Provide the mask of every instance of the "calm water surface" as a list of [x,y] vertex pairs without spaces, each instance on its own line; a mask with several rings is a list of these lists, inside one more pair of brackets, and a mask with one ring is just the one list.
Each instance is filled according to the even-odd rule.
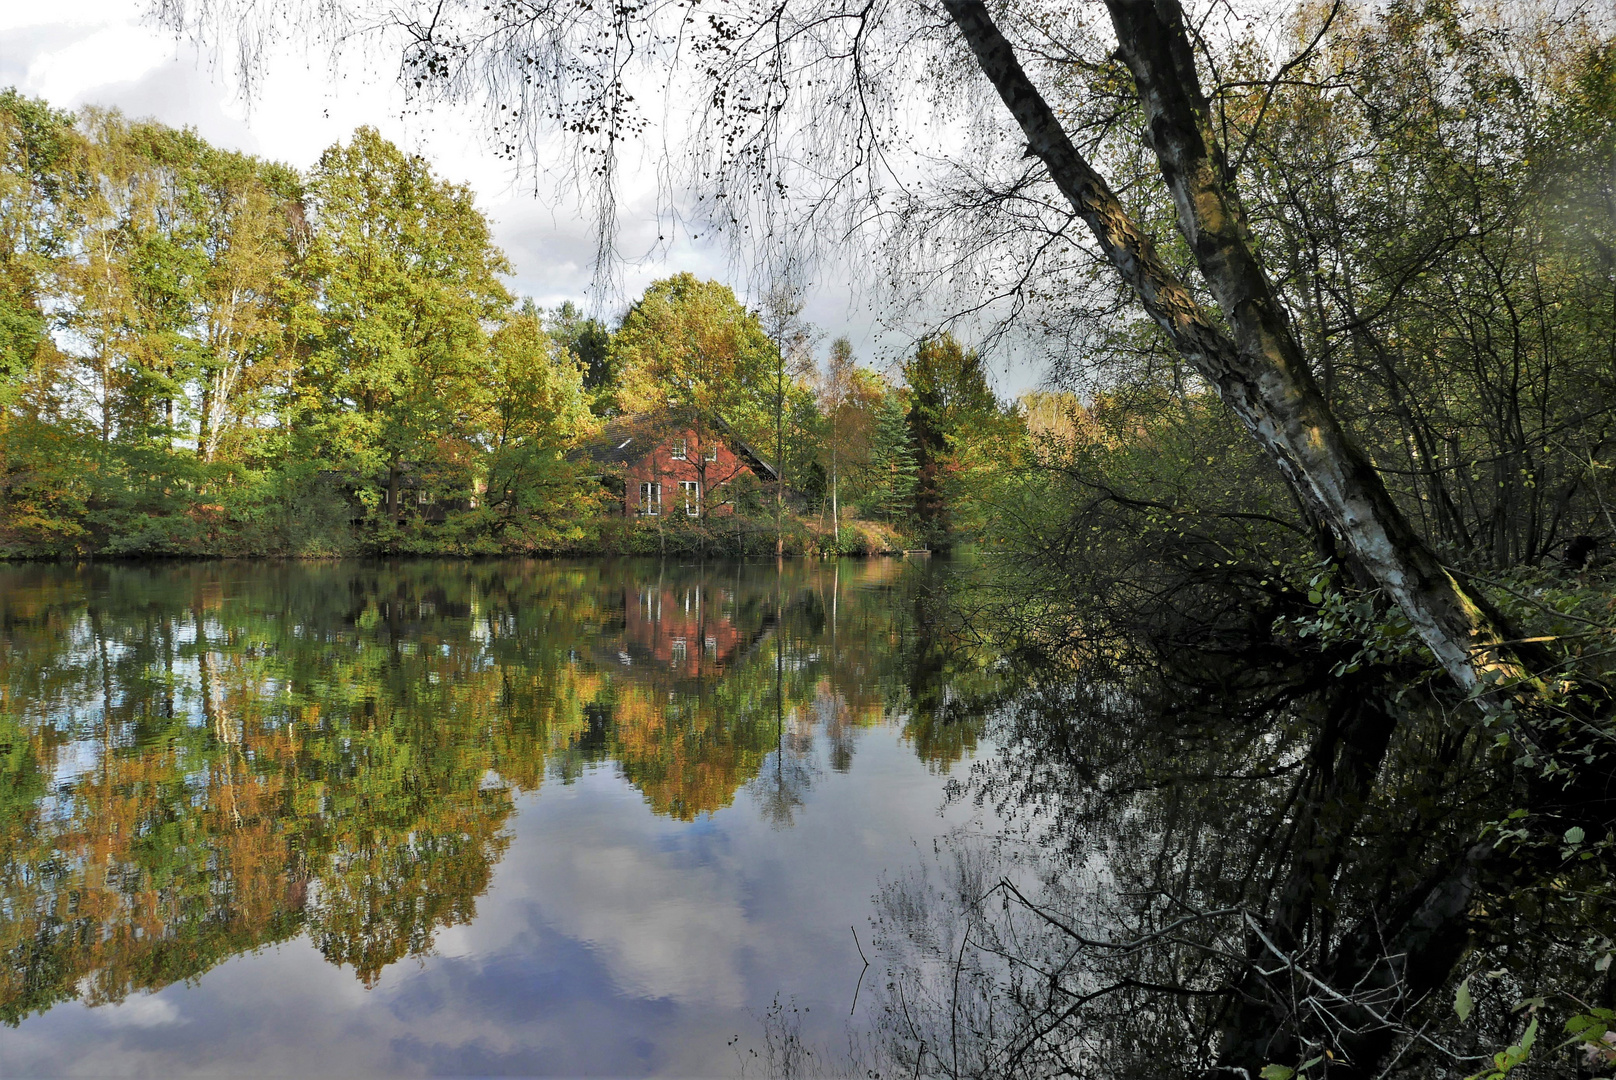
[[748,1061],[769,1003],[794,998],[811,1036],[833,1037],[847,1018],[862,965],[851,927],[866,935],[872,892],[967,816],[942,790],[976,750],[972,728],[935,719],[964,663],[929,610],[942,569],[883,562],[774,566],[519,562],[0,568],[0,1019],[0,1075],[356,1074],[733,1075]]

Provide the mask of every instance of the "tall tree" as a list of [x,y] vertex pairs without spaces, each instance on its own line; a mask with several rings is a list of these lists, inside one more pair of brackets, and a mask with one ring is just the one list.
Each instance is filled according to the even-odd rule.
[[855,365],[851,342],[846,336],[833,340],[827,363],[819,381],[819,403],[827,422],[833,537],[840,546],[839,467],[845,458],[845,442],[848,436],[849,409],[855,388]]
[[997,413],[997,404],[977,353],[962,346],[949,332],[921,342],[902,370],[910,389],[908,420],[918,469],[914,513],[921,526],[933,531],[939,542],[949,529],[945,485],[953,441],[968,426],[981,425]]
[[788,475],[795,479],[795,463],[788,451],[788,436],[794,433],[792,397],[812,368],[809,327],[801,318],[804,302],[803,289],[797,277],[797,268],[793,265],[778,279],[772,282],[763,299],[762,320],[773,347],[769,401],[773,422],[773,443],[775,460],[776,558],[784,557],[784,512]]
[[50,335],[52,321],[46,310],[75,234],[69,209],[82,177],[83,149],[71,114],[51,109],[47,103],[7,90],[0,93],[0,542],[41,544],[48,551],[73,543],[80,529],[82,488],[65,481],[74,463],[61,413],[66,403],[59,374],[62,357]]
[[757,318],[737,300],[731,289],[715,281],[703,281],[687,272],[654,282],[628,312],[611,341],[612,363],[618,365],[621,382],[620,405],[627,412],[652,412],[672,406],[719,416],[755,437],[764,429],[765,380],[769,369],[770,345]]
[[890,522],[903,520],[913,513],[919,469],[912,441],[907,408],[899,392],[888,390],[877,398],[874,406],[868,465],[864,471],[863,482],[868,513]]
[[1554,664],[1544,651],[1524,644],[1484,598],[1443,566],[1394,502],[1377,470],[1339,421],[1318,386],[1252,233],[1201,77],[1184,13],[1176,0],[1107,0],[1119,55],[1133,80],[1149,143],[1177,212],[1177,223],[1214,305],[1209,308],[1163,257],[1154,241],[1073,141],[981,1],[945,0],[943,7],[1026,138],[1028,154],[1039,159],[1103,253],[1175,348],[1235,412],[1320,521],[1327,523],[1362,579],[1385,590],[1458,686],[1496,704],[1523,694],[1522,701],[1540,702],[1551,688],[1543,678]]
[[548,314],[546,321],[552,339],[583,365],[585,387],[595,396],[595,411],[604,413],[613,406],[618,384],[618,373],[611,363],[610,333],[600,320],[587,316],[570,300],[564,302]]
[[553,549],[560,539],[577,539],[593,508],[584,496],[577,471],[565,458],[564,451],[592,429],[585,368],[573,352],[547,335],[538,311],[528,305],[509,316],[490,338],[490,363],[475,423],[488,443],[484,506],[497,540],[522,548]]
[[386,518],[397,524],[402,518],[401,488],[406,470],[422,481],[427,472],[464,454],[470,431],[464,403],[475,400],[487,366],[485,322],[498,316],[511,301],[498,276],[509,269],[468,189],[439,179],[422,158],[404,153],[373,129],[361,127],[349,144],[330,147],[321,157],[308,182],[315,231],[306,263],[316,293],[307,313],[311,354],[297,382],[294,421],[314,458],[357,472],[367,483],[380,478]]
[[288,325],[292,306],[301,299],[303,279],[292,271],[311,240],[303,208],[301,180],[292,170],[208,147],[191,181],[202,229],[198,240],[207,259],[196,284],[192,334],[196,342],[196,454],[212,463],[235,428],[257,420],[271,403],[263,396],[285,382],[293,359]]
[[74,116],[53,109],[44,101],[26,98],[13,89],[0,90],[0,394],[4,394],[30,371],[41,351],[51,348],[44,305],[48,277],[56,260],[64,256],[72,234],[64,203],[76,174]]

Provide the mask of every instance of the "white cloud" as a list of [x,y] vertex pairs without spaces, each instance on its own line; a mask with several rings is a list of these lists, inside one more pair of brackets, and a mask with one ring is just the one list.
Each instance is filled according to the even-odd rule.
[[150,994],[140,993],[126,1000],[117,1008],[106,1012],[106,1025],[113,1028],[153,1028],[176,1024],[181,1018],[179,1009],[171,1000]]
[[[521,874],[533,882],[549,882],[542,910],[544,920],[571,939],[587,944],[611,975],[620,992],[643,998],[736,1009],[745,1003],[746,982],[741,973],[741,955],[752,946],[757,929],[748,918],[740,895],[744,878],[722,864],[692,858],[687,850],[646,845],[647,810],[639,800],[600,798],[622,782],[602,771],[566,793],[551,792],[551,798],[570,806],[564,816],[568,844],[537,843],[523,853]],[[651,831],[680,831],[683,826],[653,822]]]

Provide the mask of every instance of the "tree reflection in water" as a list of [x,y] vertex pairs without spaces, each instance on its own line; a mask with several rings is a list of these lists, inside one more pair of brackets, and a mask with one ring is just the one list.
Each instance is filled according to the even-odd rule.
[[916,680],[915,658],[933,655],[938,626],[913,627],[907,596],[925,584],[892,563],[768,566],[505,562],[5,569],[0,595],[0,1013],[9,1023],[73,997],[95,1005],[198,976],[226,958],[305,934],[325,956],[371,986],[389,963],[429,950],[439,930],[471,920],[507,842],[515,795],[610,762],[656,813],[687,821],[721,810],[748,788],[782,825],[815,776],[804,760],[816,737],[832,739],[834,769],[850,767],[858,728],[896,716],[914,731],[916,751],[947,769],[972,740],[932,737],[930,678],[982,677],[980,659],[963,653]]
[[887,978],[878,980],[875,1036],[857,1066],[887,1075],[973,1077],[1467,1077],[1491,1072],[1494,1056],[1539,1023],[1538,1047],[1514,1076],[1593,1076],[1579,1047],[1559,1046],[1566,1017],[1616,1005],[1607,957],[1616,938],[1609,846],[1562,839],[1568,814],[1592,815],[1598,807],[1567,805],[1561,788],[1499,742],[1410,657],[1356,669],[1329,648],[1283,639],[1273,610],[1252,605],[1247,625],[1124,627],[1119,619],[1079,643],[1042,641],[993,698],[979,702],[998,753],[977,766],[969,789],[1016,826],[997,836],[961,836],[886,885],[878,902],[877,939]]

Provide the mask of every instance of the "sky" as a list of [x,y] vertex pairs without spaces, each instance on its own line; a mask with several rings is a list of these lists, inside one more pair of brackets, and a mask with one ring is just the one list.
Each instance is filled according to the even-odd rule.
[[[650,160],[628,161],[619,211],[619,253],[624,257],[619,294],[590,301],[594,240],[590,220],[542,179],[520,173],[485,144],[478,115],[471,110],[410,110],[385,57],[347,56],[334,73],[325,56],[280,52],[251,101],[242,97],[229,71],[214,69],[194,45],[145,22],[146,0],[59,0],[55,4],[12,1],[0,4],[0,83],[67,109],[91,105],[116,107],[129,116],[192,127],[212,143],[306,169],[327,146],[346,139],[357,125],[371,125],[397,144],[430,160],[442,177],[471,186],[513,268],[510,289],[548,308],[568,299],[611,320],[653,280],[682,270],[730,283],[748,303],[742,269],[731,264],[726,248],[659,226]],[[848,284],[826,279],[812,284],[804,315],[818,331],[822,355],[834,337],[848,335],[861,362],[887,369],[907,337],[884,328],[873,301]],[[1000,396],[1014,396],[1038,382],[1029,365],[1001,360],[991,365]],[[657,246],[659,230],[672,241]]]

